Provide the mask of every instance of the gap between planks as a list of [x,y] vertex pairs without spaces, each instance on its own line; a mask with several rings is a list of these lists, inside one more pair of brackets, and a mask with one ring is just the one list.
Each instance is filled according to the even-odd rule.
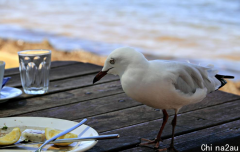
[[[72,103],[61,105],[56,106],[54,107],[44,108],[45,111],[46,110],[59,107],[65,106],[73,104],[80,102],[86,102],[90,100],[98,99],[107,97],[120,94],[123,94],[123,92],[120,93],[117,93],[109,95],[103,96],[99,97],[101,98],[97,97],[93,98],[80,101],[79,101]],[[43,109],[38,110],[30,111],[29,112],[18,114],[8,116],[6,117],[11,117],[20,115],[27,114],[34,112],[42,111]]]
[[[50,92],[44,93],[46,94],[32,95],[28,95],[22,98],[17,98],[21,100],[22,99],[27,99],[36,97],[40,97],[45,95],[49,95],[63,92],[73,90],[84,88],[86,88],[94,85],[89,85],[91,84],[87,85],[75,87],[70,88],[66,89],[58,90]],[[110,82],[115,82],[119,80],[108,80],[110,81],[99,82],[95,84],[102,84]],[[24,92],[22,88],[20,89]]]

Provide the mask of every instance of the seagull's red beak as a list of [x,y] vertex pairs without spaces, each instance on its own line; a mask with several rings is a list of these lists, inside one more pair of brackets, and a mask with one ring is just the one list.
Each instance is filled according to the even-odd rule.
[[93,80],[93,84],[98,81],[107,74],[108,70],[106,71],[101,71],[95,76]]
[[93,80],[93,84],[98,81],[107,74],[108,71],[114,67],[110,68],[109,69],[105,71],[101,71],[95,76]]

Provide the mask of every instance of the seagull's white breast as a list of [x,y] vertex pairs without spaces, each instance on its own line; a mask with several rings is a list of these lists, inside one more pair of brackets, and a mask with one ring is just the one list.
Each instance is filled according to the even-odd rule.
[[130,69],[124,73],[122,77],[121,78],[121,82],[123,89],[127,95],[134,99],[135,100],[151,107],[161,109],[167,109],[171,108],[170,104],[169,103],[168,96],[171,94],[169,82],[166,81],[168,80],[164,80],[164,75],[158,72],[154,72],[150,69],[146,69]]

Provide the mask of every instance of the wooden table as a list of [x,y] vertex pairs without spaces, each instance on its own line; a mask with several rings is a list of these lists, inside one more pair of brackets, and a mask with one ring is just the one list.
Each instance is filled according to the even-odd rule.
[[[128,97],[123,91],[118,77],[110,75],[108,75],[93,86],[92,81],[97,72],[101,70],[101,67],[96,65],[70,61],[59,62],[52,62],[50,78],[51,81],[49,93],[42,95],[30,95],[24,94],[18,97],[0,105],[0,117],[24,116],[43,117],[48,117],[64,119],[75,121],[79,121],[84,118],[88,118],[87,124],[95,129],[101,134],[108,134],[117,133],[121,136],[119,139],[99,141],[97,145],[88,151],[90,152],[113,151],[135,152],[139,151],[148,152],[153,152],[153,149],[142,147],[135,147],[139,142],[139,137],[150,138],[155,138],[162,122],[162,112],[156,109],[150,108],[135,101]],[[201,151],[200,147],[203,144],[223,145],[227,144],[240,146],[240,96],[222,92],[218,91],[210,94],[205,100],[197,104],[187,106],[181,109],[178,118],[176,130],[175,146],[180,151]],[[5,76],[13,77],[6,86],[21,88],[21,83],[18,68],[5,70]],[[173,111],[168,111],[170,116],[169,121],[163,132],[163,136],[164,142],[160,144],[165,147],[170,143],[171,129],[170,123],[172,118]]]

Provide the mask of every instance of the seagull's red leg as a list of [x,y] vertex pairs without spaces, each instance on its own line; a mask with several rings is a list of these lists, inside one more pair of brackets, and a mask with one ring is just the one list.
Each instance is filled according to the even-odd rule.
[[162,141],[161,136],[163,130],[167,122],[168,118],[168,114],[166,110],[164,109],[162,110],[163,114],[163,122],[161,127],[157,136],[157,140]]
[[152,144],[155,144],[154,148],[158,148],[159,146],[159,142],[162,141],[161,136],[161,135],[166,123],[167,123],[168,118],[168,114],[166,110],[164,109],[162,110],[163,114],[163,122],[161,127],[159,131],[156,139],[154,140],[150,140],[142,138],[141,140],[148,141],[145,143],[141,143],[138,145],[143,146],[144,146]]
[[175,128],[177,121],[177,115],[175,112],[175,115],[173,119],[171,125],[172,123],[172,138],[170,146],[168,149],[168,151],[175,152],[179,152],[175,149],[174,144],[174,136]]

